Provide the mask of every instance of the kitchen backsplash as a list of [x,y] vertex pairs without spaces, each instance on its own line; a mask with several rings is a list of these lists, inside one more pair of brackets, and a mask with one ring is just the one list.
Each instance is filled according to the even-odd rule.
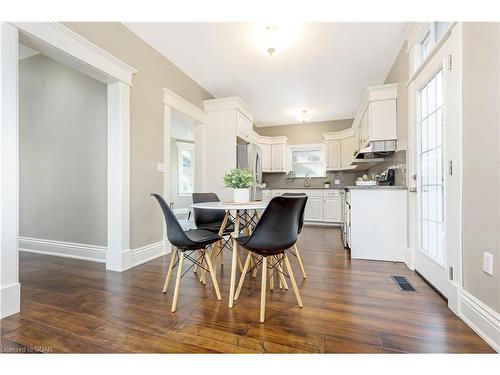
[[[365,174],[371,177],[380,173],[389,167],[394,165],[396,167],[395,176],[395,185],[406,186],[406,151],[402,150],[395,153],[383,162],[365,171],[331,171],[327,172],[327,177],[331,182],[331,188],[354,185],[357,178]],[[266,184],[266,187],[271,189],[288,188],[304,188],[305,179],[301,178],[287,179],[285,173],[263,173],[263,180]],[[315,188],[320,188],[324,186],[325,178],[311,178],[310,183],[310,187]],[[335,179],[340,180],[338,185],[334,184]]]

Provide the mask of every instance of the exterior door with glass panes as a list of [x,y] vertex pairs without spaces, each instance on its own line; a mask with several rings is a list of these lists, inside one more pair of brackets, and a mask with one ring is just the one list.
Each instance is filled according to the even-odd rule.
[[460,204],[460,198],[457,194],[457,180],[448,166],[452,164],[458,148],[460,125],[457,115],[459,110],[457,76],[453,69],[452,63],[455,49],[451,36],[427,62],[415,80],[416,137],[415,142],[417,169],[416,177],[417,181],[417,240],[415,256],[415,269],[445,297],[449,297],[450,283],[454,276],[448,271],[449,256],[457,249],[453,250],[460,235],[460,214],[454,211]]

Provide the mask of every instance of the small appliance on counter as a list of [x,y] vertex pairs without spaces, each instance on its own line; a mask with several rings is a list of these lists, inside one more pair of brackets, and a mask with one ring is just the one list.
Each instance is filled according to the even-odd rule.
[[394,186],[395,184],[395,168],[388,168],[379,176],[377,180],[379,185],[382,186]]
[[376,186],[378,181],[372,180],[371,181],[367,175],[363,175],[363,176],[358,178],[355,183],[357,187],[358,186]]

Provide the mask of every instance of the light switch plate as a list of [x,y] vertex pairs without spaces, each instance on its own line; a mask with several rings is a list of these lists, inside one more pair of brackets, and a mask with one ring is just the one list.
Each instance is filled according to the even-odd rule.
[[158,163],[157,166],[157,171],[160,172],[165,172],[165,164],[163,163]]
[[483,254],[483,271],[488,274],[491,275],[493,275],[493,256],[491,253],[485,252]]

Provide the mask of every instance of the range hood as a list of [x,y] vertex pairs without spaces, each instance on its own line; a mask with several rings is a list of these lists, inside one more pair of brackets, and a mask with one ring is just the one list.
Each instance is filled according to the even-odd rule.
[[360,150],[356,156],[354,162],[362,160],[370,160],[384,158],[384,157],[393,153],[396,151],[396,140],[387,140],[385,141],[374,141],[370,142],[368,146]]

